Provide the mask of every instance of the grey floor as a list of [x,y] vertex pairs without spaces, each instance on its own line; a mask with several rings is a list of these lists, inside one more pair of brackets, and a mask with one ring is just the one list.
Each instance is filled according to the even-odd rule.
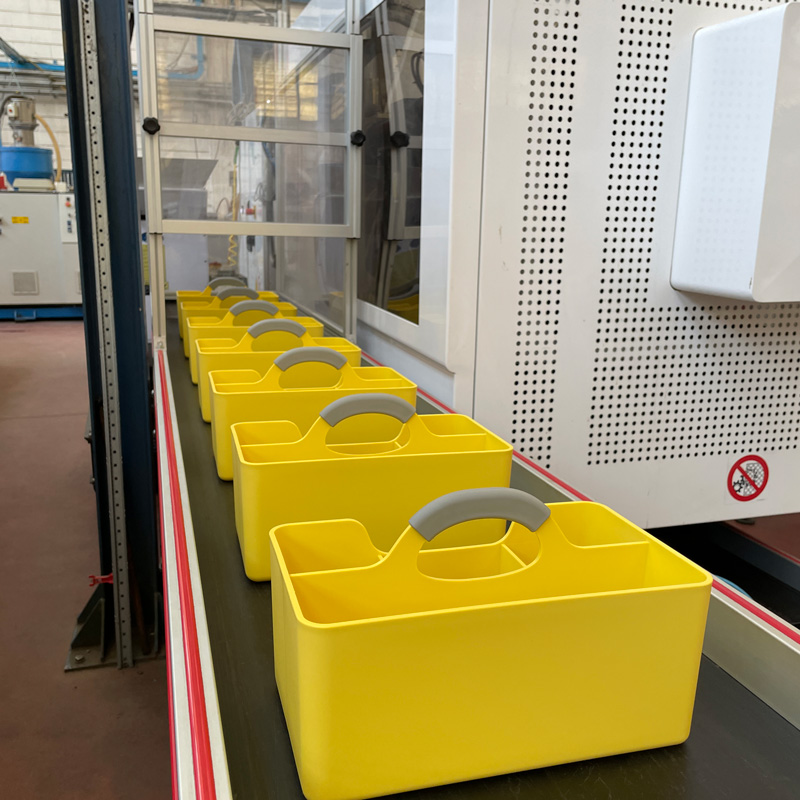
[[122,671],[112,668],[63,673],[68,644],[76,617],[90,595],[88,576],[99,571],[94,495],[89,480],[91,473],[90,450],[83,437],[88,406],[82,322],[0,323],[0,688],[0,796],[22,800],[29,798],[89,799],[166,798],[171,794],[169,739],[165,665],[163,659]]

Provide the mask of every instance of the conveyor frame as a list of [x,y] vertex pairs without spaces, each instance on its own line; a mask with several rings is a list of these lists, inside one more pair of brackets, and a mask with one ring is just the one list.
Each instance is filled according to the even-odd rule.
[[[168,321],[169,349],[156,350],[156,390],[162,518],[164,533],[165,595],[167,599],[174,762],[176,797],[302,797],[277,694],[271,687],[271,623],[268,585],[248,582],[241,567],[233,524],[231,486],[216,479],[207,426],[200,420],[173,320]],[[794,755],[800,747],[800,703],[796,689],[800,665],[800,632],[733,589],[714,583],[692,735],[685,745],[422,791],[419,798],[461,796],[478,798],[503,796],[552,797],[556,792],[576,791],[570,796],[671,797],[680,792],[695,796],[789,798],[800,781],[800,765]],[[512,484],[548,501],[589,498],[519,454],[514,461]],[[417,407],[427,413],[451,411],[423,392]],[[253,637],[243,649],[243,630]],[[228,492],[227,507],[216,502]],[[181,431],[187,450],[181,448]]]

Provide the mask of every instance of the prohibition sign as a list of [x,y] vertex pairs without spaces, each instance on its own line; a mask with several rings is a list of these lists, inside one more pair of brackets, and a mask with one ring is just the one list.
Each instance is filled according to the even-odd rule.
[[768,481],[769,473],[766,461],[758,455],[748,455],[738,460],[731,469],[728,476],[727,487],[730,494],[735,500],[745,502],[757,498],[764,490]]

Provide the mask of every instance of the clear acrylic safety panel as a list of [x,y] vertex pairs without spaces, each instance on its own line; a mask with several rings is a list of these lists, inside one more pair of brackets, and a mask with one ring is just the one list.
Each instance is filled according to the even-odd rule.
[[[181,234],[166,234],[163,238],[163,244],[166,278],[166,291],[169,296],[180,290],[201,290],[213,279],[219,277],[239,276],[248,277],[246,271],[240,267],[238,255],[238,237],[234,237],[232,242],[228,236],[216,235]],[[254,273],[252,285],[256,288],[259,277]]]
[[266,237],[265,242],[269,267],[267,273],[271,287],[292,302],[296,302],[308,314],[333,327],[343,330],[345,322],[344,292],[345,286],[345,240],[340,238],[282,237]]
[[163,218],[189,220],[229,220],[245,222],[265,222],[344,225],[346,221],[345,196],[346,148],[337,146],[162,137],[160,144]]
[[342,133],[347,130],[347,97],[349,52],[345,49],[227,38],[158,31],[155,35],[157,71],[158,115],[160,121],[186,123]]
[[338,238],[304,237],[273,237],[240,235],[166,234],[163,238],[163,254],[166,267],[166,294],[172,297],[177,290],[201,290],[211,280],[218,277],[239,276],[255,291],[276,291],[286,300],[298,306],[298,315],[315,317],[332,328],[344,329],[344,276],[345,240]]
[[259,24],[319,31],[336,31],[344,28],[345,0],[238,0],[234,2],[230,0],[156,0],[154,6],[156,13],[173,14],[189,13],[195,18],[223,21],[249,22]]

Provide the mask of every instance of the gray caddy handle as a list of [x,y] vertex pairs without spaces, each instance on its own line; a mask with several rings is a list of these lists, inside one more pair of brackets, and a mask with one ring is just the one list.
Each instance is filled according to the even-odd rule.
[[331,403],[320,412],[320,417],[333,426],[346,419],[356,415],[372,413],[384,414],[395,418],[404,423],[408,421],[416,412],[413,406],[405,400],[396,396],[380,393],[363,393],[365,394],[352,395],[341,398]]
[[306,328],[300,323],[294,320],[288,319],[267,319],[255,323],[248,328],[247,333],[256,338],[265,333],[277,331],[291,333],[301,338],[306,332]]
[[246,283],[241,278],[231,277],[219,277],[210,281],[208,285],[213,291],[215,288],[227,286],[246,286]]
[[341,353],[330,348],[318,346],[297,348],[284,352],[273,361],[274,365],[283,372],[291,367],[301,363],[324,363],[332,366],[337,369],[341,369],[347,362],[347,358]]
[[221,300],[225,300],[231,297],[244,297],[252,299],[258,299],[258,294],[256,291],[245,286],[230,286],[212,290],[212,295],[217,297]]
[[236,303],[229,308],[229,312],[236,316],[242,313],[250,311],[265,311],[273,315],[279,312],[278,307],[272,302],[264,300],[245,300]]
[[543,503],[528,493],[515,489],[499,487],[495,488],[477,488],[458,491],[442,496],[426,505],[412,516],[409,525],[428,541],[432,541],[441,532],[457,524],[469,521],[484,519],[507,519],[521,524],[532,531],[537,530],[550,516],[550,509]]

